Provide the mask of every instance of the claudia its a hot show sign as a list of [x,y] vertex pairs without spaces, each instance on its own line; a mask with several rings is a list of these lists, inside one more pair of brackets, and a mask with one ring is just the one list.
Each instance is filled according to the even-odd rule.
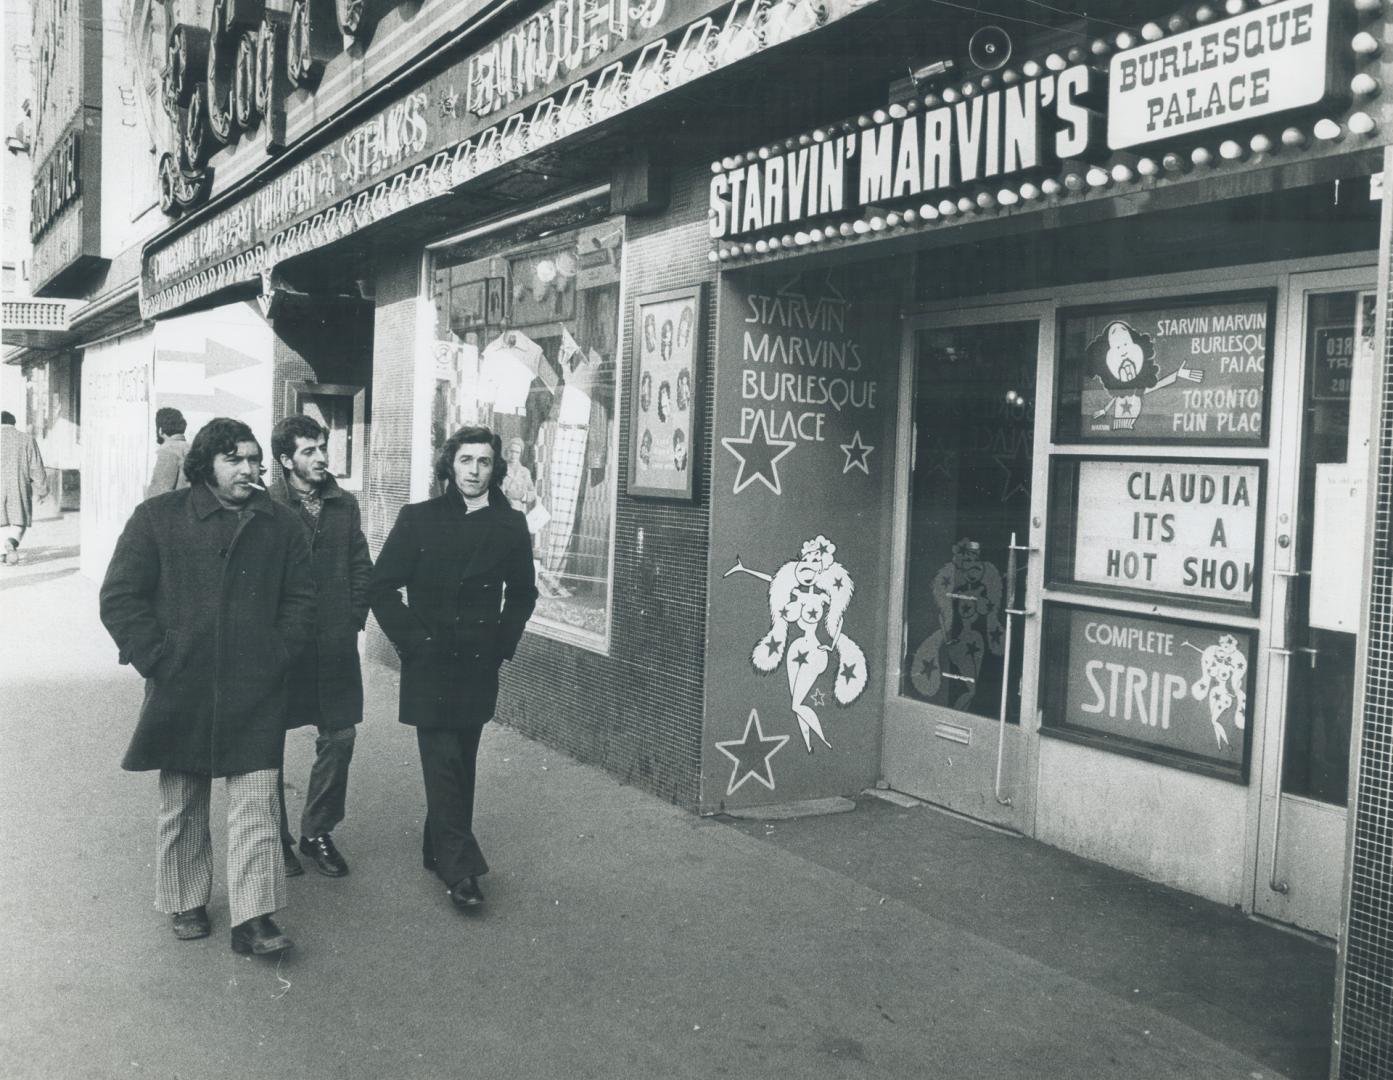
[[1137,590],[1249,604],[1254,600],[1260,504],[1260,470],[1257,464],[1218,464],[1129,459],[1078,461],[1072,576],[1074,582],[1124,587],[1129,593]]
[[1007,176],[1046,177],[1059,173],[1063,162],[1104,160],[1112,153],[1314,105],[1326,98],[1334,79],[1329,0],[1279,0],[1240,15],[1116,53],[1104,71],[1090,63],[1028,63],[986,89],[971,81],[908,102],[808,133],[786,144],[715,164],[709,191],[710,234],[717,241],[830,219],[864,207],[937,206],[939,197],[975,190]]

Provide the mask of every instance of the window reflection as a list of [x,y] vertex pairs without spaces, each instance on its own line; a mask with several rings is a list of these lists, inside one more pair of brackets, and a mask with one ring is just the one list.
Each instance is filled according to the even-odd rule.
[[612,434],[615,417],[622,222],[608,219],[486,255],[451,250],[437,256],[432,277],[436,311],[435,390],[432,414],[432,450],[463,424],[485,424],[500,434],[509,471],[503,490],[514,507],[527,514],[541,595],[533,622],[563,627],[603,642],[607,635],[611,527],[616,468]]

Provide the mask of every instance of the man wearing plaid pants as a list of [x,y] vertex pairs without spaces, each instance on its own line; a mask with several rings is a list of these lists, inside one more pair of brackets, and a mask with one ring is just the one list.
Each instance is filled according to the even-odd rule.
[[315,595],[304,531],[289,509],[273,502],[259,485],[261,450],[250,429],[240,421],[220,417],[203,426],[183,462],[190,486],[153,497],[136,508],[117,544],[101,590],[101,618],[119,648],[119,658],[146,678],[145,698],[123,769],[159,771],[155,906],[170,917],[176,939],[207,937],[213,873],[209,805],[213,778],[224,778],[228,796],[227,882],[233,951],[276,956],[293,944],[270,916],[284,905],[285,882],[279,835],[278,770],[282,761],[286,714],[286,677],[314,636]]

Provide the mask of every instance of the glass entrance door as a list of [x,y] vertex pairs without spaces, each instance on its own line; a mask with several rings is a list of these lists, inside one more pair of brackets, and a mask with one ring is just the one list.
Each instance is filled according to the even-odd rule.
[[1024,772],[1021,716],[1033,716],[1035,637],[1030,540],[1035,467],[1035,438],[1040,319],[1027,318],[953,325],[912,325],[907,332],[912,384],[908,389],[909,469],[901,487],[897,518],[902,587],[897,668],[890,673],[882,772],[891,787],[981,819],[1019,828],[1019,781]]
[[1364,580],[1365,520],[1370,481],[1369,460],[1373,368],[1374,291],[1360,288],[1298,287],[1303,279],[1294,279],[1287,337],[1289,399],[1301,410],[1283,417],[1286,431],[1280,462],[1278,524],[1272,563],[1275,569],[1270,676],[1274,718],[1264,739],[1259,848],[1254,907],[1259,913],[1332,937],[1337,934],[1346,827],[1350,745]]

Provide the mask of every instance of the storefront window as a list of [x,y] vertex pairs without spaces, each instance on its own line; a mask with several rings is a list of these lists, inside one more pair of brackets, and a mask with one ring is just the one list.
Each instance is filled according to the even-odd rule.
[[614,500],[617,466],[615,427],[623,221],[609,219],[545,233],[543,237],[500,248],[499,243],[447,246],[435,254],[431,284],[436,313],[435,378],[431,437],[433,454],[461,425],[484,424],[500,433],[509,472],[502,491],[528,517],[540,596],[530,629],[546,628],[602,648],[608,640]]

